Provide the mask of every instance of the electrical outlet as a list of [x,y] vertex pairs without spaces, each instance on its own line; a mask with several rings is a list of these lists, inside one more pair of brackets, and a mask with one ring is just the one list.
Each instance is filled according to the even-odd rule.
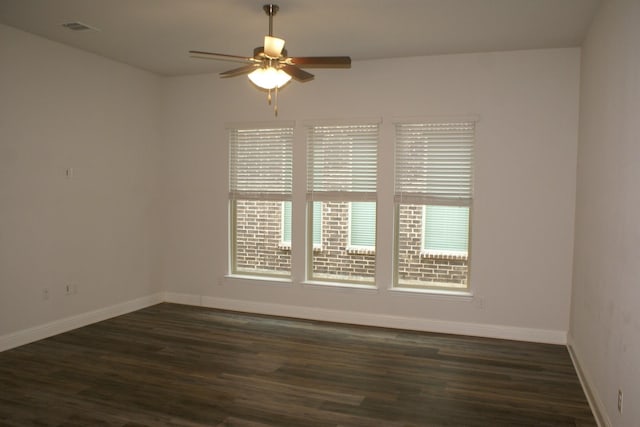
[[618,392],[618,404],[617,402],[618,412],[621,413],[622,413],[623,401],[623,394],[622,390],[619,389]]
[[76,290],[76,286],[73,284],[67,284],[65,287],[65,295],[71,295],[76,293],[75,288]]

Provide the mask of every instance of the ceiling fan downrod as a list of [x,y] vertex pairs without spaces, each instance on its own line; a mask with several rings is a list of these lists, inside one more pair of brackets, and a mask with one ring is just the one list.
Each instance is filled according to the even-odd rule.
[[278,12],[279,8],[279,6],[275,4],[266,4],[262,7],[265,12],[269,17],[269,30],[268,34],[269,36],[273,36],[273,16]]
[[[273,38],[273,16],[279,11],[279,6],[275,4],[264,4],[263,9],[269,17],[269,25],[268,36]],[[278,115],[278,88],[276,85],[275,90],[275,96],[274,111],[276,118]],[[271,88],[268,91],[268,104],[271,105],[272,101]],[[269,63],[268,67],[277,68],[273,66],[273,60],[269,59]]]

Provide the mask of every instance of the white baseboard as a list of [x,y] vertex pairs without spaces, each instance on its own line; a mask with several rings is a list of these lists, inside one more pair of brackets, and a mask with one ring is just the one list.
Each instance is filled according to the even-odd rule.
[[0,352],[74,329],[164,302],[270,315],[361,325],[429,332],[443,333],[556,344],[567,344],[567,335],[565,331],[535,329],[486,324],[481,324],[406,317],[308,307],[276,304],[169,292],[159,293],[55,321],[0,337]]
[[580,362],[580,359],[574,348],[571,335],[569,335],[567,347],[584,392],[599,427],[612,427],[612,423],[607,415],[606,409],[602,401],[587,372],[583,368]]
[[0,336],[0,352],[13,348],[33,342],[97,322],[148,307],[164,301],[164,297],[163,293],[159,293],[147,296],[91,311],[51,322],[24,330],[9,334]]
[[302,306],[295,306],[221,298],[172,293],[165,293],[165,301],[190,305],[197,305],[214,308],[253,313],[353,324],[430,332],[444,333],[485,337],[565,345],[567,337],[566,331],[548,330],[515,327],[496,325],[426,319],[358,312],[335,310]]
[[164,302],[187,305],[202,306],[202,297],[199,295],[185,294],[170,292],[164,292]]

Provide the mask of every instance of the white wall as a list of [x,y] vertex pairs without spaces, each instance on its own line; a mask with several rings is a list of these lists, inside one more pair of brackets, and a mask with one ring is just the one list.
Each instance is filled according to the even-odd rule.
[[[591,27],[583,50],[580,116],[576,219],[575,257],[570,336],[570,342],[607,424],[622,426],[637,426],[640,422],[640,317],[638,311],[640,304],[640,190],[640,48],[640,3],[636,0],[617,0],[604,2]],[[619,414],[617,408],[617,389],[624,391],[623,413]]]
[[[317,80],[307,84],[293,83],[280,94],[280,120],[302,120],[319,118],[382,117],[377,293],[300,285],[304,277],[304,253],[294,251],[294,281],[290,286],[224,279],[227,268],[227,143],[224,131],[225,122],[275,120],[265,98],[243,78],[220,80],[216,74],[165,79],[0,25],[0,216],[0,336],[167,290],[171,299],[251,310],[359,322],[563,343],[568,326],[572,255],[580,50],[566,49],[425,57],[353,63],[352,70],[314,70]],[[478,116],[471,286],[476,299],[409,294],[387,291],[391,281],[393,116]],[[295,150],[294,203],[300,207],[304,201],[304,134],[298,131]],[[303,210],[294,211],[294,245],[302,248]],[[64,286],[69,283],[79,286],[77,295],[64,296]],[[67,167],[75,170],[72,179],[64,177]],[[50,299],[42,300],[42,289],[49,288]]]
[[[156,180],[160,79],[152,74],[0,25],[0,336],[39,326],[148,295],[160,289],[152,280],[152,241],[156,213],[153,209]],[[64,296],[65,286],[70,283],[77,286],[77,294]],[[73,177],[69,180],[65,174],[66,168],[73,168]],[[49,300],[43,300],[44,288],[49,288]]]
[[[304,253],[294,252],[293,283],[285,286],[223,278],[227,270],[227,144],[224,131],[225,122],[274,121],[273,112],[266,104],[266,96],[251,87],[246,78],[220,79],[215,74],[165,79],[163,83],[163,203],[163,255],[160,263],[163,286],[179,300],[231,308],[350,321],[443,330],[564,343],[568,329],[571,287],[578,115],[580,49],[558,49],[484,54],[472,54],[355,62],[351,70],[314,70],[317,80],[304,84],[294,82],[280,93],[280,120],[335,118],[383,117],[379,181],[378,292],[372,292],[300,285],[304,277]],[[390,292],[392,240],[393,144],[392,118],[396,116],[478,115],[471,285],[475,300]],[[294,206],[304,204],[304,134],[299,126],[294,151]],[[303,247],[304,213],[299,207],[294,213],[294,247]]]

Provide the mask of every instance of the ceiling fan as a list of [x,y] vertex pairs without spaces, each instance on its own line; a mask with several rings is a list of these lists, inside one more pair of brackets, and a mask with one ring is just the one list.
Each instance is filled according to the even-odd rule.
[[249,79],[258,87],[268,91],[268,100],[271,104],[271,91],[275,90],[276,99],[275,112],[277,117],[277,90],[288,83],[292,78],[300,82],[306,82],[313,79],[314,75],[301,68],[351,68],[351,57],[345,56],[289,57],[285,48],[285,40],[273,36],[273,17],[279,11],[279,6],[275,4],[264,4],[263,9],[269,17],[269,33],[264,38],[263,46],[256,47],[251,57],[193,50],[189,52],[192,57],[208,59],[231,61],[244,63],[246,65],[220,73],[221,77],[225,78],[248,74]]

